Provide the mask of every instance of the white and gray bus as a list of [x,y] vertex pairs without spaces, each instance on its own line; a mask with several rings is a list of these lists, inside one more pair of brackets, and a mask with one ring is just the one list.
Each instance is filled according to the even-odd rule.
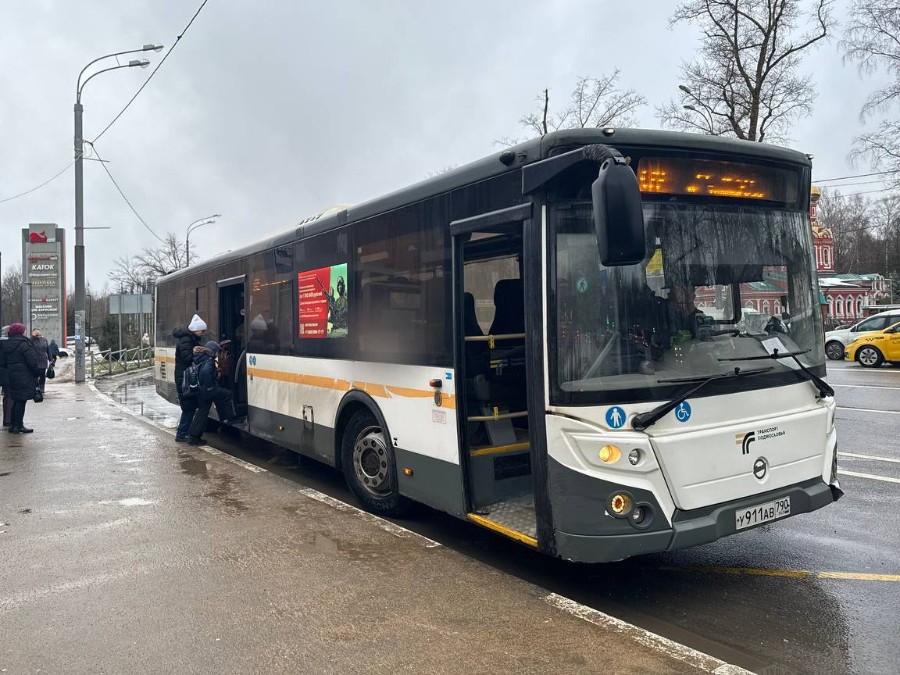
[[[339,468],[362,505],[379,515],[400,516],[412,502],[421,502],[566,560],[598,562],[707,543],[758,525],[822,507],[841,496],[836,476],[835,402],[825,377],[822,326],[809,220],[810,162],[806,155],[774,146],[696,135],[620,129],[555,132],[367,203],[320,214],[286,231],[162,278],[156,288],[156,381],[159,394],[175,402],[173,329],[198,312],[210,326],[210,337],[229,341],[221,378],[248,416],[247,432]],[[774,299],[767,321],[743,316],[743,308],[761,292]]]

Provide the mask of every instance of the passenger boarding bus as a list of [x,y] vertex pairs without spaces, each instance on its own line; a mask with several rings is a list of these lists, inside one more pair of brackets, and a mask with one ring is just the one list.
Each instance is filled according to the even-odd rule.
[[[834,393],[825,380],[823,336],[809,219],[810,159],[796,151],[755,143],[698,135],[623,129],[596,129],[555,132],[361,205],[316,215],[279,234],[267,235],[265,217],[246,226],[248,245],[160,279],[156,289],[156,378],[158,394],[176,402],[173,330],[198,312],[210,326],[208,337],[229,342],[220,364],[221,378],[248,416],[246,432],[339,468],[356,498],[376,515],[397,516],[418,501],[563,559],[595,562],[698,545],[776,520],[821,508],[838,498]],[[744,316],[747,301],[764,290],[779,297],[766,321]]]

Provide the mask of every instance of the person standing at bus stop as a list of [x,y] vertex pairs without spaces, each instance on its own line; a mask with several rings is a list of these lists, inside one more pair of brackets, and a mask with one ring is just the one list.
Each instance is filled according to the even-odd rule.
[[[2,415],[3,419],[2,423],[4,428],[8,428],[11,422],[12,402],[12,398],[8,388],[7,375],[5,368],[0,368],[0,392],[2,392]],[[0,341],[5,341],[8,337],[8,326],[4,326],[0,331]],[[3,342],[0,342],[0,352],[3,347]]]
[[38,379],[37,387],[42,393],[45,391],[46,379],[46,372],[50,363],[52,362],[49,345],[45,337],[43,337],[40,329],[34,328],[32,332],[31,342],[33,346],[38,359],[38,365],[42,368],[42,372]]
[[26,328],[24,324],[14,323],[9,327],[7,340],[0,342],[0,371],[13,402],[9,429],[9,433],[32,433],[33,429],[24,426],[24,415],[27,401],[34,398],[37,388],[38,376],[42,371],[38,364],[38,357],[30,340],[25,336]]
[[183,326],[174,329],[172,334],[176,341],[175,370],[175,381],[181,413],[176,432],[176,442],[188,442],[188,433],[198,405],[197,396],[186,396],[182,389],[182,382],[185,370],[191,365],[195,347],[201,346],[201,339],[207,329],[207,324],[195,313],[187,327]]

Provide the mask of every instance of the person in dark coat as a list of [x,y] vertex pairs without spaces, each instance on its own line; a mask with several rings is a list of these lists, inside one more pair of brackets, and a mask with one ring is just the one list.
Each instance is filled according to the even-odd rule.
[[[0,368],[0,392],[2,392],[2,412],[3,410],[2,421],[3,427],[6,428],[10,426],[12,405],[12,399],[9,393],[7,385],[5,368]],[[0,330],[0,341],[6,341],[8,337],[8,326],[3,326]],[[0,342],[0,351],[4,343]]]
[[51,340],[48,347],[50,358],[50,362],[55,364],[59,356],[59,348],[55,340]]
[[45,391],[46,377],[46,372],[49,365],[52,361],[51,359],[49,345],[46,339],[42,335],[40,329],[34,328],[32,332],[31,342],[38,358],[38,364],[42,371],[38,378],[38,387],[42,393]]
[[204,441],[201,437],[211,406],[215,403],[219,419],[223,424],[228,425],[236,421],[237,416],[231,393],[228,389],[218,386],[218,380],[215,363],[215,359],[220,350],[220,345],[214,341],[209,341],[203,346],[195,347],[193,361],[199,368],[199,389],[196,395],[198,406],[188,433],[188,444],[193,445],[199,445]]
[[201,345],[201,339],[207,328],[207,324],[195,313],[188,326],[184,326],[174,329],[172,335],[176,341],[175,368],[175,381],[181,412],[175,438],[176,442],[187,442],[189,429],[198,405],[197,398],[193,396],[185,396],[182,390],[183,375],[187,367],[191,365],[193,358],[194,348]]
[[0,369],[4,374],[4,378],[9,394],[13,401],[9,431],[11,433],[30,433],[34,430],[24,426],[24,415],[27,401],[33,399],[37,388],[38,376],[42,371],[38,363],[38,358],[30,339],[25,336],[26,327],[20,323],[14,323],[9,328],[7,340],[0,342]]

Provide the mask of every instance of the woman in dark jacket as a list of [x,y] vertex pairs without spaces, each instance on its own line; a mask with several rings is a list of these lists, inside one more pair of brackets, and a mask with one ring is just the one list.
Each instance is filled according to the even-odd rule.
[[41,369],[38,364],[38,357],[30,340],[24,335],[26,328],[22,323],[14,323],[9,328],[7,340],[0,342],[0,365],[9,394],[13,401],[9,433],[30,433],[34,430],[24,426],[24,415],[27,401],[34,398]]

